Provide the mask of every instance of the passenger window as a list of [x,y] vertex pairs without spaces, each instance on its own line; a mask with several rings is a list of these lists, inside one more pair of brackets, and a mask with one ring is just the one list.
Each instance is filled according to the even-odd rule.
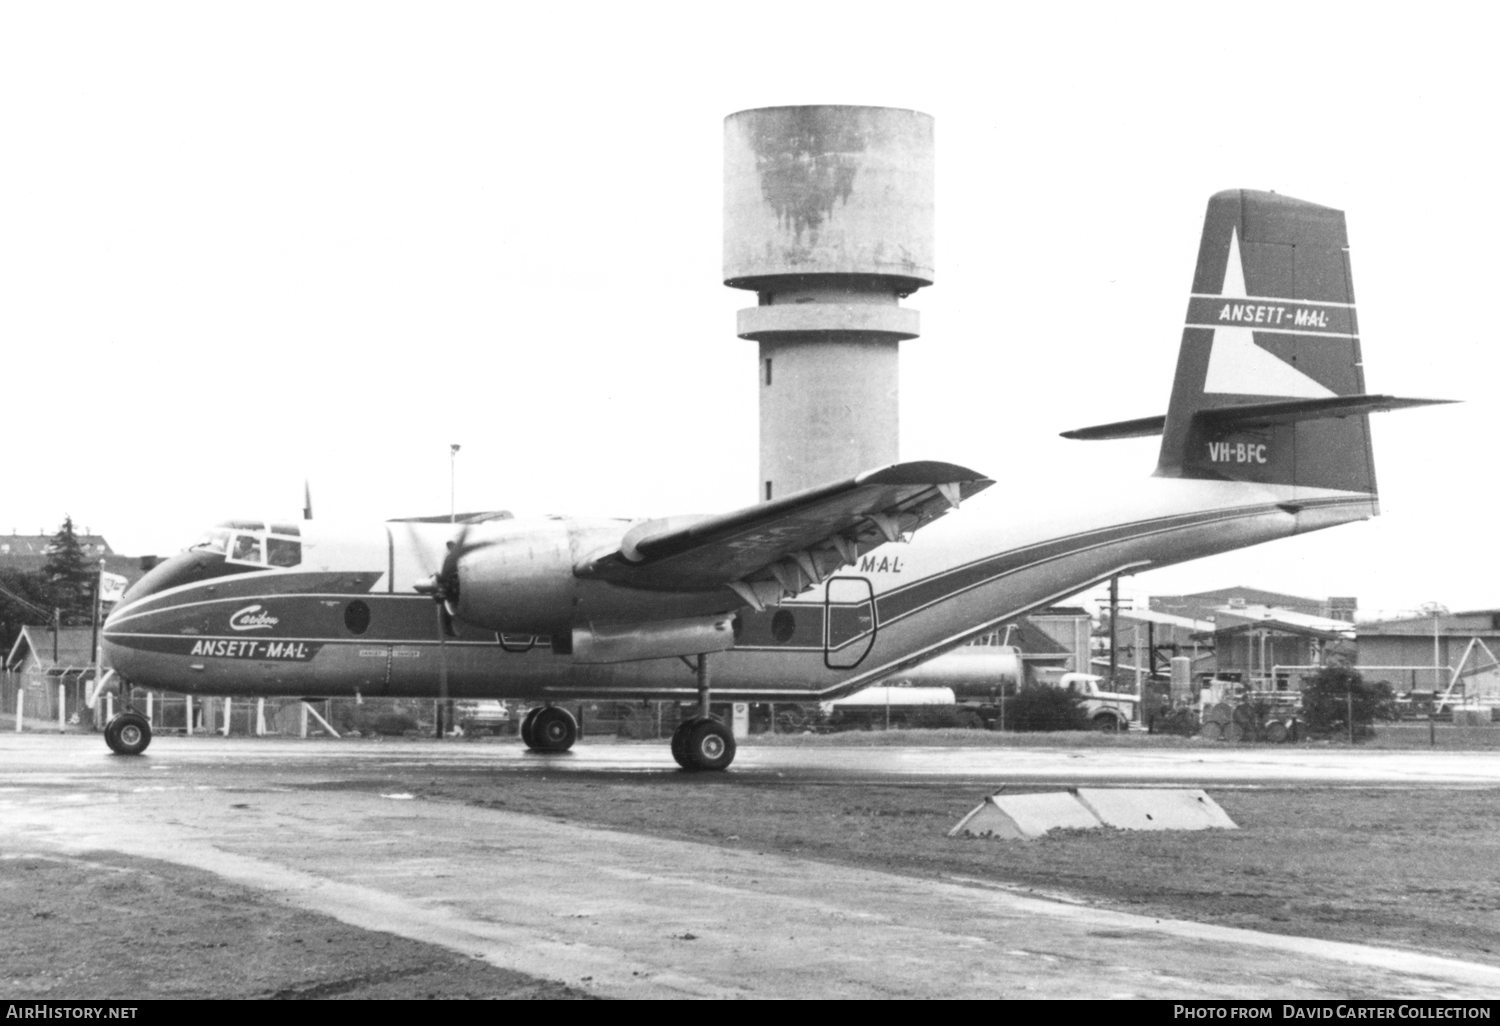
[[253,535],[241,534],[235,536],[232,551],[229,558],[236,561],[263,564],[264,558],[261,540]]
[[267,560],[270,566],[277,567],[293,567],[300,564],[301,541],[272,537],[267,540]]

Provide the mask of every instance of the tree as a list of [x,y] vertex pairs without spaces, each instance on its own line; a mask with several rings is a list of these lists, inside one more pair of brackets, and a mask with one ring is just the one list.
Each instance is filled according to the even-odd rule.
[[59,530],[52,538],[47,560],[42,570],[49,594],[49,604],[61,610],[63,625],[87,625],[92,623],[94,590],[99,567],[88,559],[76,535],[71,517],[67,516]]
[[8,654],[25,625],[51,625],[51,594],[42,573],[0,569],[0,654]]
[[1303,717],[1309,733],[1318,736],[1351,736],[1356,739],[1373,736],[1372,721],[1383,713],[1394,698],[1390,685],[1385,682],[1367,683],[1357,671],[1342,665],[1327,665],[1305,680],[1302,690]]
[[1086,730],[1090,727],[1081,698],[1061,688],[1049,686],[1034,686],[1020,689],[1013,697],[1006,697],[1004,714],[1006,730],[1019,731],[1041,731]]

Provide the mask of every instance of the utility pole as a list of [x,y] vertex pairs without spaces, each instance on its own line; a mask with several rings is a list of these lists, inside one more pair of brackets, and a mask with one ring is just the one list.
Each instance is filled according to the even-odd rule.
[[462,447],[458,444],[450,444],[450,525],[456,521],[456,506],[455,502],[456,488],[456,456]]
[[1118,574],[1110,578],[1109,602],[1110,606],[1109,688],[1112,692],[1116,687],[1116,675],[1118,666],[1117,635],[1118,626],[1117,621],[1119,604],[1118,589]]

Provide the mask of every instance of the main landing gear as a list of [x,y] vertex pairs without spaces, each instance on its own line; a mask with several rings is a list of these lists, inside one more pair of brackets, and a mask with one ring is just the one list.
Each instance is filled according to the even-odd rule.
[[152,731],[149,720],[129,706],[131,686],[122,682],[120,693],[125,706],[121,712],[108,721],[104,728],[104,737],[108,746],[116,754],[133,756],[142,754],[152,741]]
[[710,673],[707,653],[697,656],[697,669],[699,701],[698,714],[680,725],[674,733],[671,742],[671,751],[676,762],[686,771],[725,770],[732,762],[736,753],[736,744],[732,731],[710,715]]
[[[671,738],[671,749],[674,759],[685,771],[724,770],[733,762],[736,752],[736,742],[732,731],[724,724],[710,715],[710,678],[707,654],[697,656],[696,670],[698,680],[699,708],[697,714],[680,725]],[[578,736],[578,721],[565,709],[553,705],[530,710],[522,720],[520,732],[523,741],[531,751],[547,753],[565,752],[572,747]]]
[[565,752],[572,747],[578,736],[578,723],[567,710],[558,707],[546,706],[529,711],[521,724],[521,738],[532,751],[554,753]]

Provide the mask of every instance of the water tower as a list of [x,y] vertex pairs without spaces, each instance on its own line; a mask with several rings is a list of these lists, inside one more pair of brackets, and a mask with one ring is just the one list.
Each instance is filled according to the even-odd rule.
[[919,314],[899,301],[933,281],[933,118],[920,112],[892,108],[830,105],[760,108],[733,113],[725,119],[724,284],[757,293],[757,305],[738,311],[737,335],[759,343],[760,443],[759,500],[777,497],[899,460],[899,344],[919,335]]

